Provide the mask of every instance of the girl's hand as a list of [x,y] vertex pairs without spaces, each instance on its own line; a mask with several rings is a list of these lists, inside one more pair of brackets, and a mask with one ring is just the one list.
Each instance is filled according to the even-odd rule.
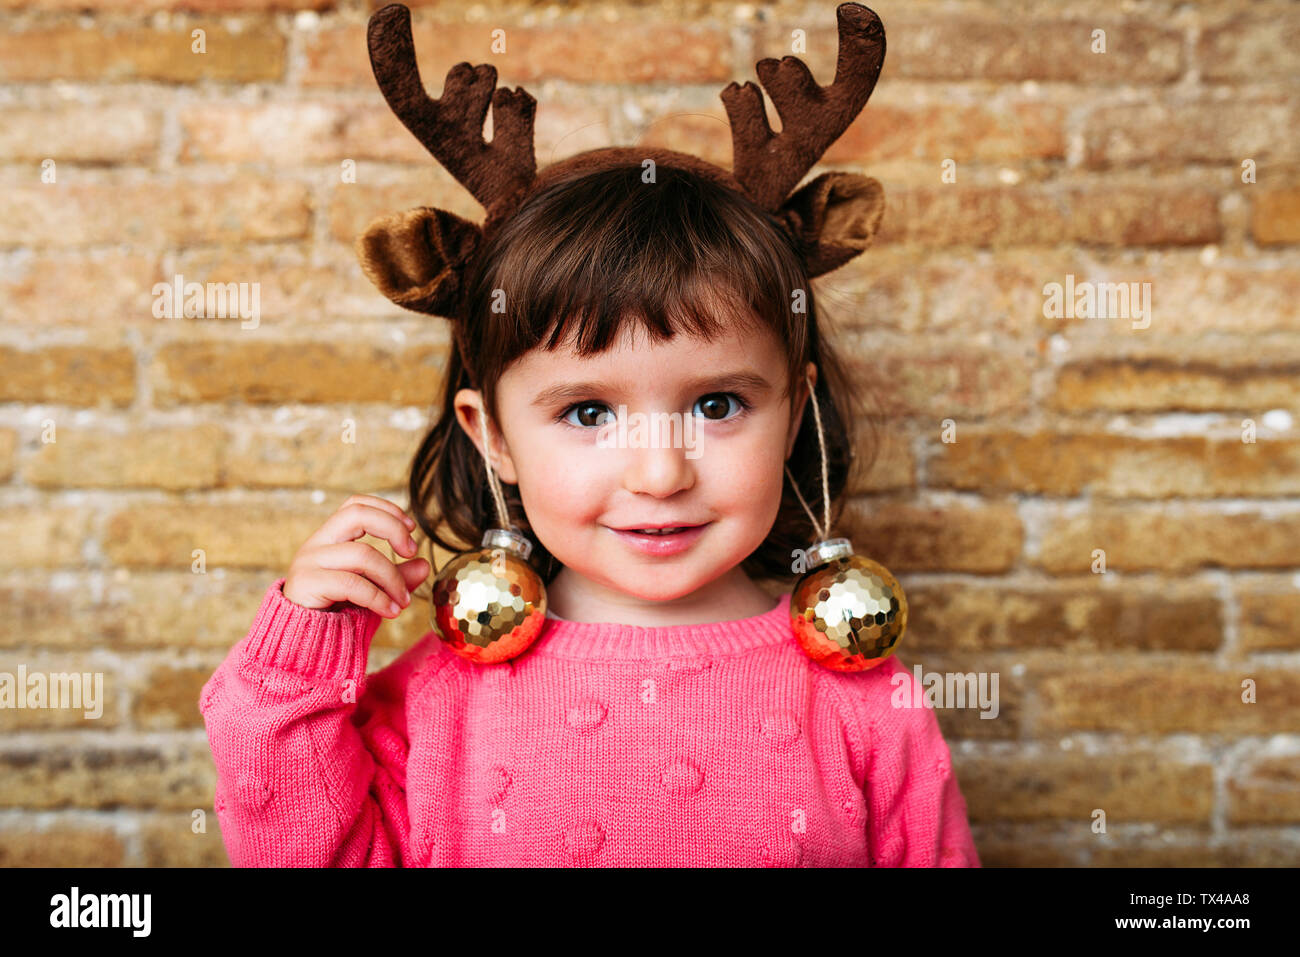
[[281,591],[290,601],[307,608],[324,609],[337,602],[348,602],[371,610],[384,617],[395,617],[411,602],[409,591],[426,578],[431,570],[428,560],[419,557],[396,565],[375,547],[355,540],[366,534],[388,541],[398,555],[417,555],[417,547],[411,535],[416,523],[392,502],[377,496],[354,494],[306,541],[293,558]]

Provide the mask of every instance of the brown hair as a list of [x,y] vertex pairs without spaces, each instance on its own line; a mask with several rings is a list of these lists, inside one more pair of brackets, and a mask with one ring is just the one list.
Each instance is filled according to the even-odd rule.
[[[498,524],[483,456],[457,422],[453,398],[462,387],[481,390],[493,421],[497,421],[497,382],[512,362],[536,347],[552,350],[571,339],[580,356],[607,351],[628,321],[636,321],[654,341],[665,341],[682,332],[710,339],[732,321],[766,325],[779,339],[788,355],[787,398],[810,360],[817,366],[816,393],[824,426],[833,524],[855,459],[853,428],[861,403],[841,361],[822,335],[804,253],[775,217],[741,194],[684,169],[660,165],[648,184],[641,165],[627,165],[566,177],[530,195],[485,246],[469,271],[445,377],[441,415],[421,442],[412,463],[408,492],[414,517],[433,542],[453,552],[478,547],[483,531]],[[742,562],[742,569],[754,579],[789,579],[794,551],[812,544],[815,530],[786,479],[777,518],[765,542]],[[807,401],[788,466],[819,523],[823,518],[820,451],[811,399]],[[562,566],[532,533],[516,486],[502,483],[511,521],[533,539],[532,563],[549,584]],[[804,313],[791,307],[795,290],[804,290]],[[459,542],[440,537],[438,516]]]

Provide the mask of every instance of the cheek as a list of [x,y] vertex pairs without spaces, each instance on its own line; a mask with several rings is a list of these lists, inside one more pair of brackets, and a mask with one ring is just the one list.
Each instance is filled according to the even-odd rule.
[[514,456],[518,472],[520,496],[531,523],[539,533],[563,533],[567,524],[589,521],[600,513],[600,497],[592,494],[592,486],[600,481],[597,473],[599,450],[565,447],[556,442],[537,442],[527,446]]
[[701,458],[701,474],[710,485],[710,498],[730,513],[765,520],[774,519],[779,508],[784,476],[784,435],[768,428],[744,441],[736,441],[717,446],[711,463],[707,450]]

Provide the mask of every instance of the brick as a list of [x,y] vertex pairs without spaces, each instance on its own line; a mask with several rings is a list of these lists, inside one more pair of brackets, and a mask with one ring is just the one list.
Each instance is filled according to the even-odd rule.
[[1185,763],[1154,753],[1087,755],[1073,751],[1032,756],[981,756],[977,758],[954,755],[954,765],[972,822],[1074,820],[1079,828],[1090,828],[1094,808],[1106,811],[1108,827],[1137,821],[1192,825],[1208,828],[1214,803],[1213,766],[1206,763]]
[[415,177],[409,176],[388,185],[372,186],[341,184],[334,189],[329,202],[329,227],[331,237],[351,249],[356,239],[379,217],[422,206],[428,206],[452,212],[473,223],[481,225],[485,218],[483,207],[440,166]]
[[[116,569],[101,582],[98,573],[75,573],[11,575],[0,581],[0,604],[8,613],[0,617],[0,648],[61,649],[82,648],[87,634],[94,632],[96,648],[115,651],[145,649],[227,651],[246,634],[269,585],[288,571],[284,566],[250,571],[212,569],[206,574],[191,573],[188,565],[181,571]],[[382,621],[371,648],[409,648],[430,629],[427,601],[420,597],[396,619]],[[363,539],[392,560],[392,548],[367,536]],[[448,556],[439,549],[438,562],[444,562]],[[428,560],[428,547],[423,546],[421,555]]]
[[[165,181],[141,182],[110,176],[100,182],[79,182],[8,188],[0,193],[0,245],[68,248],[103,243],[185,247],[205,243],[305,238],[310,219],[308,186],[288,178],[241,174],[240,178],[226,182]],[[145,308],[152,302],[141,293]]]
[[[24,731],[82,731],[94,735],[121,725],[124,679],[120,670],[83,654],[51,656],[45,654],[6,656],[0,668],[15,684],[15,694],[24,697],[34,675],[40,675],[44,685],[45,703],[43,707],[0,707],[0,734]],[[19,679],[26,677],[26,683],[18,684]],[[88,684],[84,674],[91,674]]]
[[[585,83],[615,83],[622,84],[727,82],[732,77],[731,40],[726,30],[698,25],[676,25],[657,19],[608,23],[586,18],[569,23],[537,27],[506,27],[506,53],[492,53],[492,30],[501,24],[434,23],[422,20],[412,25],[414,43],[431,96],[440,97],[448,70],[457,62],[496,65],[500,87],[556,79]],[[301,81],[304,86],[370,86],[375,83],[369,64],[364,30],[360,25],[323,30],[308,37],[304,45],[306,59]]]
[[163,276],[157,255],[110,254],[90,259],[77,254],[38,252],[0,269],[0,322],[21,323],[44,327],[56,324],[74,324],[93,328],[112,323],[139,322],[158,323],[152,315],[150,290]]
[[1104,588],[1090,575],[1086,580],[1062,582],[1044,586],[957,585],[923,583],[908,588],[909,610],[907,646],[915,652],[981,654],[1020,649],[1048,649],[1079,653],[1117,651],[1215,651],[1222,645],[1224,624],[1219,601],[1202,587],[1165,585],[1149,588]]
[[[1024,836],[1003,837],[1000,833],[1008,829],[1006,825],[971,825],[982,868],[1038,867],[1083,867],[1087,860],[1087,848],[1079,846],[1079,839],[1049,833]],[[1021,831],[1034,826],[1021,825],[1017,829]],[[1034,831],[1041,832],[1042,827],[1035,827]]]
[[105,583],[92,574],[10,576],[0,583],[0,602],[10,613],[0,617],[0,647],[63,648],[81,647],[89,630],[95,633],[96,647],[111,650],[134,648],[229,648],[246,629],[268,583],[267,573],[231,575],[224,579],[191,573],[186,571],[138,574],[120,568]]
[[896,574],[906,570],[943,570],[991,573],[1008,571],[1018,558],[1023,544],[1023,529],[1013,506],[997,505],[975,508],[952,507],[946,508],[877,503],[851,500],[843,515],[844,537],[850,537],[860,553],[884,565]]
[[[303,86],[357,86],[374,88],[375,82],[368,55],[365,26],[359,24],[316,31],[301,38],[305,61],[299,81]],[[455,61],[451,59],[464,51],[461,60],[487,61],[486,55],[475,59],[470,48],[464,46],[450,30],[449,25],[439,25],[436,29],[423,22],[412,22],[412,34],[423,81],[431,96],[440,97],[441,78]],[[437,61],[433,59],[434,50],[442,54]]]
[[0,401],[32,403],[52,403],[84,407],[127,406],[135,396],[135,354],[130,348],[100,348],[76,345],[48,345],[32,350],[23,350],[0,345]]
[[[1024,680],[1012,674],[1012,662],[1000,656],[992,658],[985,654],[964,656],[917,654],[918,649],[909,642],[906,651],[899,653],[900,661],[909,675],[914,675],[915,666],[921,666],[923,692],[926,675],[937,674],[943,683],[939,688],[947,689],[949,675],[976,675],[973,690],[968,678],[954,679],[954,694],[968,695],[965,699],[946,700],[941,697],[934,711],[942,733],[948,741],[1015,739],[1022,735],[1026,695]],[[984,700],[980,698],[980,675],[984,675]],[[909,619],[908,638],[912,632]],[[992,675],[997,675],[995,688]]]
[[218,249],[193,250],[177,255],[175,268],[185,282],[214,283],[257,283],[258,292],[259,326],[288,325],[309,325],[321,320],[398,317],[406,312],[382,296],[362,272],[352,248],[340,247],[322,261],[306,263],[300,250],[280,251],[265,254],[251,253],[243,249],[226,247]]
[[189,569],[195,560],[191,552],[201,548],[208,573],[225,568],[286,568],[303,543],[342,502],[331,508],[324,506],[317,509],[293,509],[266,504],[206,505],[138,505],[118,509],[107,517],[102,548],[110,562],[123,567]]
[[1230,19],[1203,27],[1195,49],[1195,61],[1203,80],[1258,83],[1273,79],[1287,81],[1294,79],[1296,70],[1295,51],[1300,45],[1300,17],[1294,8],[1285,5],[1265,12],[1234,11]]
[[1240,265],[1220,260],[1207,264],[1200,261],[1199,253],[1178,250],[1149,252],[1137,261],[1101,262],[1098,267],[1083,266],[1037,271],[1034,301],[1025,301],[1026,316],[1034,319],[1044,333],[1068,332],[1071,336],[1113,341],[1136,334],[1132,323],[1140,317],[1130,305],[1127,315],[1046,317],[1043,287],[1049,280],[1065,288],[1068,275],[1073,275],[1076,299],[1082,283],[1102,283],[1150,282],[1150,327],[1140,330],[1143,337],[1151,340],[1166,336],[1195,336],[1214,331],[1230,332],[1242,338],[1267,332],[1300,332],[1300,315],[1292,304],[1300,297],[1300,270],[1259,264]]
[[1300,824],[1300,755],[1258,758],[1245,770],[1228,781],[1228,824],[1235,825]]
[[[193,814],[152,814],[141,824],[141,847],[144,867],[230,867],[230,861],[225,849],[217,817],[212,807],[196,808],[205,814],[197,820]],[[196,820],[202,821],[203,831],[195,833]]]
[[0,867],[83,867],[104,868],[125,866],[125,847],[122,840],[111,827],[57,823],[47,827],[39,827],[34,824],[19,824],[0,829]]
[[[636,145],[673,150],[696,156],[724,169],[731,169],[733,156],[731,131],[728,120],[720,102],[711,102],[692,113],[666,112],[647,122],[636,139]],[[681,109],[685,104],[674,98],[671,102],[673,109]],[[606,141],[595,146],[609,146],[612,137],[606,137]]]
[[1098,847],[1092,865],[1099,867],[1137,867],[1142,868],[1165,867],[1190,868],[1294,867],[1300,860],[1300,846],[1265,838],[1255,839],[1232,833],[1224,842],[1210,845],[1155,843],[1145,840],[1133,840],[1124,845]]
[[400,405],[425,403],[429,397],[429,382],[440,376],[445,347],[413,346],[395,350],[357,343],[250,341],[246,344],[218,341],[175,342],[158,348],[150,373],[156,405],[163,407],[192,402],[237,401],[252,403],[313,402],[383,402]]
[[836,324],[855,330],[887,330],[915,334],[954,334],[971,342],[993,334],[1033,339],[1048,322],[1042,319],[1045,277],[1085,272],[1075,252],[1056,253],[1042,248],[1006,247],[991,251],[978,263],[962,252],[895,245],[877,247],[818,282],[825,284],[830,294],[819,293],[818,308]]
[[[636,136],[616,136],[610,122],[612,116],[626,117],[631,110],[629,103],[657,101],[667,98],[674,104],[691,97],[690,87],[685,90],[674,89],[664,94],[647,93],[639,98],[620,87],[592,87],[570,101],[547,102],[544,109],[539,107],[534,120],[535,154],[539,170],[561,160],[587,150],[635,142]],[[674,114],[673,122],[692,122],[693,117]],[[730,148],[729,140],[725,160],[717,164],[730,169]]]
[[94,107],[76,106],[47,107],[38,109],[7,109],[0,112],[0,153],[10,162],[39,164],[49,157],[57,163],[147,163],[156,157],[160,143],[161,113],[156,110],[124,105],[99,105]]
[[1235,511],[1227,514],[1203,509],[1094,506],[1079,515],[1060,515],[1049,520],[1042,534],[1039,566],[1053,574],[1091,572],[1094,549],[1104,549],[1107,570],[1158,570],[1182,573],[1205,567],[1244,568],[1292,567],[1300,564],[1300,516],[1267,515],[1259,511]]
[[1258,357],[1252,364],[1225,357],[1222,361],[1139,356],[1123,359],[1099,358],[1066,363],[1058,372],[1055,390],[1049,397],[1050,406],[1060,411],[1110,410],[1115,411],[1194,411],[1240,410],[1248,412],[1273,408],[1300,408],[1300,366],[1288,359]]
[[1146,439],[1101,432],[1074,433],[1057,430],[1027,434],[973,427],[958,430],[956,443],[935,443],[935,455],[928,461],[928,485],[988,493],[1014,491],[1043,495],[1072,496],[1083,494],[1159,500],[1166,497],[1279,496],[1300,494],[1300,442],[1266,440],[1245,444],[1238,439],[1214,440],[1199,436]]
[[870,266],[853,259],[833,273],[834,279],[815,279],[813,286],[820,323],[835,330],[906,330],[917,332],[924,329],[924,311],[925,287],[913,270],[914,258],[908,254],[912,247],[881,246]]
[[962,186],[959,166],[958,183],[929,187],[903,187],[891,189],[886,193],[886,209],[876,241],[881,244],[902,243],[920,244],[926,247],[964,245],[1000,247],[1010,245],[1049,245],[1071,235],[1071,223],[1064,206],[1042,188],[1027,186],[1013,188]]
[[1221,163],[1237,165],[1249,157],[1261,162],[1293,155],[1300,144],[1296,131],[1300,124],[1300,112],[1293,103],[1263,100],[1221,99],[1201,96],[1099,107],[1088,114],[1083,130],[1085,166],[1100,168],[1152,163],[1172,167],[1187,163]]
[[983,349],[968,347],[955,351],[946,343],[927,349],[920,345],[883,349],[866,334],[841,337],[846,363],[864,395],[870,397],[871,407],[886,416],[924,416],[937,428],[944,418],[1009,414],[1026,408],[1030,400],[1030,355],[1017,355],[1010,349]]
[[162,428],[150,425],[136,431],[109,431],[104,427],[92,429],[63,428],[56,431],[54,442],[40,444],[23,460],[23,480],[33,486],[46,488],[81,487],[118,488],[138,487],[171,490],[210,488],[220,483],[220,460],[226,434],[223,428],[213,423],[190,427]]
[[911,489],[916,487],[916,465],[915,458],[905,438],[890,430],[881,429],[873,439],[870,431],[864,427],[858,427],[854,441],[859,461],[849,477],[848,494]]
[[957,183],[931,187],[903,187],[889,191],[878,243],[918,243],[928,245],[972,245],[976,246],[1051,245],[1065,241],[1101,245],[1183,245],[1216,242],[1221,235],[1216,196],[1203,190],[1118,187],[1105,189],[1041,187],[1037,186],[995,187],[961,185],[959,167]]
[[220,656],[207,664],[196,666],[176,666],[168,664],[153,668],[131,687],[132,701],[129,713],[134,724],[144,730],[176,730],[205,727],[198,705],[202,687],[209,679],[220,663]]
[[16,568],[33,567],[46,568],[82,564],[84,560],[82,553],[83,543],[87,537],[91,516],[87,509],[45,506],[38,508],[18,505],[0,508],[0,540],[5,544],[0,550],[0,567]]
[[127,11],[134,13],[165,10],[195,11],[209,14],[228,11],[280,11],[323,10],[338,6],[338,0],[0,0],[0,8],[38,8],[42,10],[69,10],[105,13]]
[[226,485],[244,487],[304,487],[350,491],[360,488],[398,487],[406,483],[412,457],[423,435],[365,419],[342,415],[332,421],[289,430],[240,426],[232,430],[232,440],[224,454],[223,473]]
[[[508,53],[502,57],[501,72],[524,81],[538,82],[544,79],[559,79],[582,83],[652,84],[726,83],[732,79],[731,39],[726,29],[704,25],[678,24],[657,18],[609,23],[589,19],[552,26],[507,30]],[[483,44],[490,42],[485,30]]]
[[1073,189],[1066,192],[1063,201],[1069,204],[1070,218],[1068,237],[1080,243],[1102,245],[1197,245],[1219,241],[1222,234],[1217,197],[1214,193],[1189,187],[1166,188],[1136,187],[1115,187],[1102,189]]
[[389,110],[387,115],[373,104],[304,101],[248,105],[229,103],[208,103],[187,108],[180,117],[183,141],[180,153],[181,162],[265,162],[285,166],[304,166],[353,159],[429,164],[433,159],[424,147]]
[[1031,102],[1017,103],[996,109],[963,103],[906,104],[877,101],[874,95],[868,106],[836,142],[829,147],[820,162],[827,164],[900,160],[926,160],[936,163],[950,158],[959,163],[992,163],[1017,160],[1065,158],[1064,109],[1059,104]]
[[[1161,27],[1137,18],[1042,19],[986,18],[954,14],[939,18],[899,14],[883,17],[889,42],[885,64],[886,78],[1020,82],[1028,80],[1102,85],[1167,83],[1176,79],[1184,70],[1182,30]],[[772,24],[761,36],[757,54],[778,57],[790,51],[790,31],[798,26],[807,30],[807,54],[800,54],[819,83],[828,84],[834,76],[838,42],[834,18],[818,17],[816,24],[784,16]],[[1093,29],[1106,29],[1106,53],[1091,53]]]
[[15,471],[16,454],[18,445],[18,436],[16,430],[0,428],[0,482],[8,482],[12,477]]
[[1250,230],[1255,242],[1264,245],[1295,243],[1300,242],[1300,188],[1260,190],[1252,194]]
[[[1040,732],[1095,731],[1120,731],[1132,734],[1195,733],[1218,735],[1243,734],[1271,734],[1300,731],[1300,671],[1246,666],[1225,670],[1211,665],[1167,662],[1138,665],[1109,659],[1092,662],[1077,661],[1060,674],[1045,673],[1036,681],[1039,698],[1038,728]],[[1255,680],[1257,703],[1243,703],[1243,679]]]
[[[170,30],[137,28],[119,29],[99,22],[92,28],[57,26],[0,34],[0,82],[90,81],[95,83],[152,80],[174,83],[191,83],[203,80],[244,83],[281,79],[286,66],[286,40],[271,20],[263,20],[236,34],[209,21]],[[191,29],[206,30],[206,53],[192,53]]]
[[170,743],[164,745],[13,747],[0,751],[0,771],[7,785],[0,792],[0,807],[40,809],[76,808],[95,809],[114,809],[122,807],[163,808],[178,810],[212,807],[216,773],[206,744]]
[[1235,583],[1238,609],[1238,648],[1244,652],[1289,651],[1300,650],[1300,628],[1296,624],[1300,619],[1300,594],[1293,585],[1284,585],[1277,588],[1268,589],[1244,583]]

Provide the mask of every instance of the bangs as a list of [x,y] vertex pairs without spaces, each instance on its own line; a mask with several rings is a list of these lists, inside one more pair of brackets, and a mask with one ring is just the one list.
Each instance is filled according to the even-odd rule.
[[[658,343],[682,333],[710,340],[729,331],[749,332],[764,326],[774,332],[790,357],[792,374],[807,346],[805,328],[812,306],[806,268],[791,239],[775,218],[739,194],[687,171],[660,165],[653,183],[645,183],[641,166],[622,166],[561,181],[528,198],[487,247],[467,292],[467,332],[478,350],[490,346],[494,356],[479,352],[488,381],[522,354],[539,347],[552,351],[564,342],[586,357],[609,349],[631,322]],[[804,310],[796,311],[796,290],[803,290]]]

